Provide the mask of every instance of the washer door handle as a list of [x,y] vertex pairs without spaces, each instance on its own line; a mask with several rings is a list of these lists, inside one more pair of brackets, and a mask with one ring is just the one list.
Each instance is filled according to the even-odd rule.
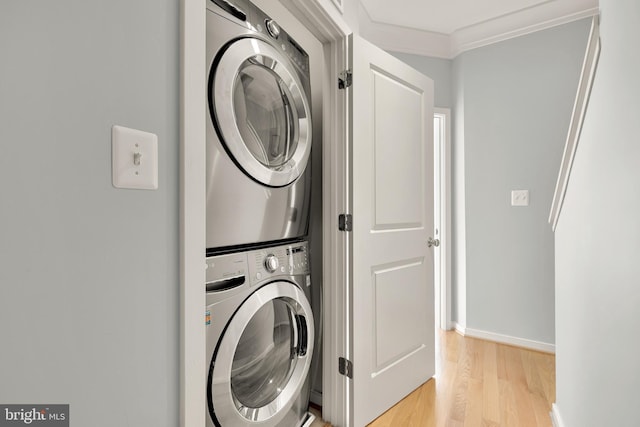
[[302,315],[295,315],[296,324],[299,336],[297,347],[297,353],[298,357],[302,357],[306,356],[307,352],[308,342],[308,334],[306,318]]
[[215,292],[229,290],[235,288],[244,284],[246,279],[244,275],[240,275],[242,276],[238,276],[219,280],[215,280],[206,282],[206,293]]

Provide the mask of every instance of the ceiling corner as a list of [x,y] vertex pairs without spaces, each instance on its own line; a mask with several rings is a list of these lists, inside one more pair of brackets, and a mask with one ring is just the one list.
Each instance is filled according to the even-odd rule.
[[381,48],[385,50],[417,55],[449,59],[452,59],[451,41],[451,37],[445,34],[404,27],[385,23],[375,22],[371,19],[363,5],[359,1],[358,16],[359,32],[362,37]]

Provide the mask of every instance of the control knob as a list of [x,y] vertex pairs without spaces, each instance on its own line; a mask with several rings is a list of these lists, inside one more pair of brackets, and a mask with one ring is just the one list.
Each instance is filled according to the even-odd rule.
[[279,266],[279,262],[278,258],[274,255],[270,254],[265,257],[264,264],[265,269],[270,273],[274,273],[278,268]]
[[280,33],[280,29],[276,22],[272,19],[268,19],[265,23],[268,33],[275,39],[279,38]]

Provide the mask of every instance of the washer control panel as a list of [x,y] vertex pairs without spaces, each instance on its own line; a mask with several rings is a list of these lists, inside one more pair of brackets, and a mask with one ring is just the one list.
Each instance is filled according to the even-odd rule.
[[249,279],[251,287],[267,279],[285,275],[302,275],[309,274],[308,249],[308,245],[305,241],[301,243],[291,244],[268,248],[260,249],[253,251],[248,254],[249,260]]
[[206,276],[206,281],[205,288],[207,292],[217,292],[228,291],[232,289],[241,287],[247,281],[247,277],[250,269],[247,260],[247,254],[241,252],[224,255],[211,257],[207,257],[205,266]]
[[298,243],[266,248],[209,257],[206,260],[206,292],[222,292],[229,293],[232,289],[240,290],[249,286],[254,286],[262,283],[266,280],[287,276],[310,274],[308,247],[307,241]]

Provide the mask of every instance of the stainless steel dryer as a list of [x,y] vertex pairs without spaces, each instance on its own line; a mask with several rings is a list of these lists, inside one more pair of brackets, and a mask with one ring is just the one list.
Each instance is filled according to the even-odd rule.
[[209,66],[208,100],[210,117],[207,124],[206,241],[208,254],[255,244],[305,238],[308,229],[310,194],[310,154],[312,137],[310,103],[309,59],[304,50],[274,21],[247,0],[209,0],[207,14],[207,62]]
[[309,374],[314,344],[314,321],[310,305],[310,280],[307,242],[303,242],[244,252],[239,252],[207,258],[207,313],[206,342],[208,362],[206,427],[297,427],[310,425],[314,417],[306,412],[309,401]]

